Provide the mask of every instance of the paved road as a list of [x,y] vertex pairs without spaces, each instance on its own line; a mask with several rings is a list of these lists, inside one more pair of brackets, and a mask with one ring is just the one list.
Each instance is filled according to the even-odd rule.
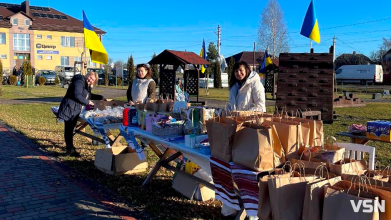
[[137,212],[119,202],[115,202],[109,193],[101,193],[103,188],[92,181],[69,178],[72,176],[72,171],[64,165],[49,157],[44,152],[40,152],[36,146],[23,136],[13,131],[1,123],[0,125],[0,220],[7,219],[107,219],[139,219]]

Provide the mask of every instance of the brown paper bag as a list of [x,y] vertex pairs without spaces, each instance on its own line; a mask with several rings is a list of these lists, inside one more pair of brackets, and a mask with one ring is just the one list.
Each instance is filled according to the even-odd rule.
[[236,121],[228,118],[221,117],[216,119],[208,120],[206,123],[211,151],[212,156],[229,163],[232,159],[232,146],[237,128],[238,124],[241,124]]
[[158,104],[153,102],[147,102],[146,105],[147,111],[152,111],[157,112],[158,110]]
[[307,182],[308,182],[314,179],[311,177],[297,177],[281,178],[273,178],[268,180],[269,193],[271,204],[273,216],[273,220],[297,220],[302,218],[302,215],[304,199]]
[[284,174],[279,174],[275,176],[274,175],[262,177],[259,182],[259,186],[258,207],[258,214],[259,220],[272,220],[272,211],[269,194],[268,180],[271,178],[284,177],[289,177],[292,175],[289,173],[282,173]]
[[266,121],[264,121],[264,125],[269,126],[274,125],[278,134],[285,153],[285,155],[287,159],[294,158],[298,159],[299,157],[299,153],[300,145],[303,141],[302,140],[302,133],[300,123],[287,120],[279,119],[274,119],[274,117],[272,122]]
[[311,181],[307,184],[306,189],[304,202],[303,209],[303,215],[302,220],[320,220],[322,217],[323,206],[325,191],[325,186],[331,186],[340,181],[341,181],[341,177],[336,177],[326,180],[322,178],[323,179],[319,179],[312,181]]
[[337,183],[333,186],[327,187],[324,201],[323,209],[323,213],[322,220],[345,220],[349,219],[360,220],[379,220],[379,213],[377,212],[368,213],[358,212],[354,212],[351,202],[352,200],[356,205],[361,200],[370,200],[372,204],[376,201],[380,198],[373,194],[360,192],[360,197],[356,196],[359,194],[354,195],[348,194],[339,190],[341,189],[335,186]]
[[345,174],[357,174],[364,170],[368,169],[367,168],[365,161],[357,161],[353,159],[344,158],[344,159],[338,162],[333,164],[329,164],[329,166],[330,172],[334,173],[338,175]]
[[273,142],[272,127],[265,127],[258,125],[254,123],[245,123],[238,127],[238,129],[235,135],[232,151],[232,161],[236,164],[259,172],[263,171],[272,170],[274,167],[274,155]]
[[379,215],[379,219],[383,220],[390,219],[391,219],[391,193],[389,189],[390,188],[378,186],[374,187],[369,184],[356,183],[356,182],[353,183],[349,181],[341,181],[337,183],[332,187],[338,187],[349,190],[349,192],[353,190],[358,191],[356,192],[360,191],[360,197],[363,191],[370,194],[374,194],[379,197],[379,201],[384,200],[385,202],[385,212],[380,212]]

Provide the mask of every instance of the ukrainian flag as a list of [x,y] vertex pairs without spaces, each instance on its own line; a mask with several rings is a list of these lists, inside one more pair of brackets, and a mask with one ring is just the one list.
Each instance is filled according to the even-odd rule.
[[307,10],[306,14],[302,27],[300,34],[304,36],[309,38],[318,43],[320,43],[320,36],[316,14],[313,0],[311,0],[311,2]]
[[268,66],[272,64],[273,64],[273,63],[270,56],[268,55],[267,50],[265,50],[264,57],[262,63],[260,67],[259,73],[260,77],[264,75],[262,74],[266,74]]
[[[201,50],[199,55],[201,55],[199,56],[206,60],[206,53],[205,46],[205,42],[203,39],[203,42]],[[201,73],[205,73],[206,67],[208,66],[204,65],[201,65]]]
[[108,55],[103,45],[98,36],[95,32],[92,26],[88,20],[83,10],[83,15],[84,35],[85,47],[89,49],[90,49],[91,59],[91,61],[102,64],[107,64],[108,60]]

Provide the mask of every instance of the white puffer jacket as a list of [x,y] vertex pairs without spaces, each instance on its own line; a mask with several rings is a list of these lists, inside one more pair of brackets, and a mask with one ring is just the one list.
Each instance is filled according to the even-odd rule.
[[227,106],[227,110],[231,111],[232,110],[246,111],[245,110],[251,111],[253,110],[266,112],[265,101],[265,91],[260,79],[259,75],[255,72],[251,72],[249,76],[243,85],[239,89],[239,83],[237,83],[230,89],[229,96],[229,103]]

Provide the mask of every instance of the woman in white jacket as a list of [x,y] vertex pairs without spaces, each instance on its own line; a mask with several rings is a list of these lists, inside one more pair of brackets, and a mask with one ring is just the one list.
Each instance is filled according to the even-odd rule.
[[235,64],[233,69],[233,73],[231,76],[229,84],[229,103],[227,106],[227,110],[230,111],[234,110],[241,111],[261,111],[266,112],[265,101],[265,95],[264,88],[261,82],[259,75],[255,72],[251,72],[249,65],[246,62],[242,61]]

